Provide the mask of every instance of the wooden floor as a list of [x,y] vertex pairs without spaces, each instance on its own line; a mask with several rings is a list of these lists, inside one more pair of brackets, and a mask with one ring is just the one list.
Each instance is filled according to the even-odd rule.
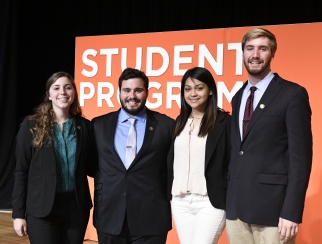
[[[15,232],[13,227],[11,215],[13,213],[9,212],[0,212],[0,244],[18,244],[16,243],[23,244],[30,244],[29,240],[27,236],[23,237],[18,236]],[[92,244],[97,243],[97,241],[85,240],[84,240],[83,244]]]

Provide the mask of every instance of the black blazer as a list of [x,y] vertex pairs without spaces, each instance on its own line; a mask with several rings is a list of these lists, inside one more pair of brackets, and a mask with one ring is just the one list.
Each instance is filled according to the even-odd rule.
[[[13,218],[25,218],[25,213],[39,218],[47,216],[50,212],[53,206],[56,189],[56,163],[53,145],[45,146],[38,150],[32,146],[32,135],[30,131],[32,121],[25,119],[20,128],[16,138],[16,147],[15,158],[16,162],[14,186],[12,199],[13,209]],[[92,202],[88,182],[87,175],[94,176],[95,170],[95,166],[93,158],[93,139],[90,132],[90,121],[84,118],[75,118],[76,131],[77,137],[75,175],[75,191],[79,208],[81,212],[86,212],[90,210],[92,206]]]
[[127,171],[117,153],[114,146],[114,138],[118,117],[119,111],[113,112],[94,118],[92,122],[99,161],[99,171],[95,179],[94,206],[94,225],[98,231],[109,234],[116,235],[120,234],[126,215],[129,228],[132,235],[154,235],[163,234],[169,231],[172,227],[170,203],[167,197],[167,168],[166,159],[171,141],[171,135],[174,123],[173,119],[163,114],[153,111],[147,110],[147,117],[145,133],[143,144],[131,165]]
[[[222,209],[226,208],[227,177],[228,167],[230,156],[230,115],[226,112],[218,110],[217,118],[214,126],[208,133],[206,144],[205,155],[205,174],[207,190],[209,198],[211,203],[215,208]],[[174,140],[173,140],[168,156],[168,180],[168,198],[171,199],[172,197],[171,193],[174,175],[173,174],[174,148]]]
[[310,175],[312,160],[311,110],[307,90],[299,85],[283,79],[275,74],[254,111],[246,132],[245,139],[241,141],[238,118],[241,99],[243,90],[247,83],[236,93],[232,100],[232,119],[231,128],[232,154],[229,169],[229,177],[227,197],[227,218],[232,220],[237,218],[247,223],[268,226],[278,226],[279,217],[301,224],[305,198]]

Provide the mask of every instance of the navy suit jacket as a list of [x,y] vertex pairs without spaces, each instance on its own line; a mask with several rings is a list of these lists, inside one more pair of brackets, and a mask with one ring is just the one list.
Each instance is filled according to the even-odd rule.
[[276,73],[255,109],[248,125],[244,140],[241,140],[238,120],[240,104],[243,90],[246,84],[236,93],[232,100],[231,140],[232,144],[231,159],[229,167],[229,176],[227,198],[227,218],[232,220],[237,218],[247,223],[268,226],[278,226],[279,217],[301,224],[306,192],[308,185],[311,170],[312,160],[311,110],[307,90],[298,84],[282,79]]
[[94,205],[94,225],[98,231],[108,234],[117,235],[121,232],[125,217],[126,217],[131,234],[140,236],[145,235],[157,235],[167,233],[172,227],[170,202],[167,198],[167,154],[170,146],[174,120],[166,115],[153,111],[147,109],[147,117],[145,134],[142,146],[131,165],[127,170],[117,153],[114,146],[114,138],[118,117],[119,110],[94,118],[92,122],[99,161],[99,170],[95,180]]
[[[206,180],[207,192],[211,203],[215,208],[222,209],[226,209],[227,177],[228,167],[230,156],[230,116],[228,113],[218,110],[217,118],[215,124],[213,128],[209,130],[206,143],[205,154],[205,176]],[[168,196],[170,200],[172,197],[171,193],[173,181],[174,145],[174,139],[171,146],[169,151],[168,160],[168,168],[169,174],[168,181]]]

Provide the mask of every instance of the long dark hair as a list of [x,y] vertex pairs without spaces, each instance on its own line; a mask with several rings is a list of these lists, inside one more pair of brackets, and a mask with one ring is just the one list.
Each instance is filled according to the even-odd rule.
[[192,109],[184,99],[184,89],[186,82],[188,78],[196,79],[206,84],[209,89],[212,93],[208,98],[207,103],[203,117],[201,121],[200,129],[198,135],[199,137],[203,137],[207,135],[209,130],[214,126],[216,120],[218,107],[217,106],[217,89],[214,78],[210,72],[206,68],[200,67],[193,67],[195,68],[188,69],[183,76],[181,82],[181,106],[180,113],[177,119],[177,122],[174,133],[174,137],[178,136],[182,132],[189,117],[191,113]]

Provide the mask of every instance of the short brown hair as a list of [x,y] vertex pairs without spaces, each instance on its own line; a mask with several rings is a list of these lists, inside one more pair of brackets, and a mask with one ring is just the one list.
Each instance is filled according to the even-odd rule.
[[256,28],[249,31],[243,36],[242,43],[242,51],[244,51],[245,45],[247,41],[257,38],[262,37],[266,37],[269,39],[270,43],[270,48],[272,53],[275,54],[275,53],[277,49],[277,42],[276,38],[274,34],[268,30],[263,28]]

